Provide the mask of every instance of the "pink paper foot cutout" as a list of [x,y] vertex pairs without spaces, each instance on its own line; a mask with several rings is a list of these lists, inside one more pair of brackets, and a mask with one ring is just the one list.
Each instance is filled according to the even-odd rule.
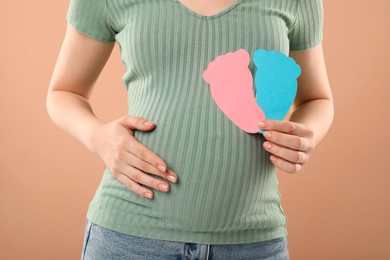
[[244,131],[250,133],[258,133],[259,129],[257,125],[258,122],[265,119],[265,115],[263,111],[257,103],[253,91],[253,78],[251,72],[248,67],[250,60],[250,54],[244,49],[239,49],[234,52],[229,52],[223,55],[219,55],[211,62],[203,73],[203,79],[210,84],[210,89],[212,97],[223,113],[235,124]]

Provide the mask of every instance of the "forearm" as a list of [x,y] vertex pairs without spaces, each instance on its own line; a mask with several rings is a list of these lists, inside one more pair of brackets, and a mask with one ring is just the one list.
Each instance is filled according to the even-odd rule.
[[94,149],[91,140],[96,127],[104,123],[95,116],[88,100],[82,96],[72,92],[59,90],[53,90],[48,93],[46,103],[47,110],[50,117],[55,124],[79,142],[85,146],[92,152]]
[[316,146],[324,137],[327,133],[333,121],[334,113],[333,101],[329,99],[317,99],[302,104],[294,109],[290,117],[290,121],[301,123],[306,125],[312,129],[314,133],[314,146]]

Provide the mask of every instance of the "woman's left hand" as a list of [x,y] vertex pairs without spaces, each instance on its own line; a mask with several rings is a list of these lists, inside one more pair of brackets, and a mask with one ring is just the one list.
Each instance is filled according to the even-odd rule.
[[263,129],[265,131],[263,134],[266,140],[263,144],[265,150],[271,153],[270,159],[275,166],[284,171],[291,173],[295,173],[301,170],[303,165],[307,162],[314,147],[313,129],[303,124],[290,121],[264,120],[266,121],[259,122],[259,129]]

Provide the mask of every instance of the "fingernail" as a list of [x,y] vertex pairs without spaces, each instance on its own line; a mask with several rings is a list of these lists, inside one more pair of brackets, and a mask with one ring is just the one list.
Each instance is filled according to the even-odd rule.
[[276,162],[276,158],[274,156],[270,156],[271,161]]
[[166,167],[160,164],[158,165],[158,169],[162,171],[162,172],[166,172]]
[[270,149],[271,147],[270,143],[266,142],[265,141],[264,146],[266,149]]
[[265,132],[264,135],[266,138],[270,138],[271,137],[271,133],[269,132]]
[[153,123],[149,121],[144,121],[144,125],[147,126],[151,126]]
[[158,185],[159,189],[160,189],[164,191],[168,191],[169,186],[167,184],[163,183]]
[[260,128],[264,128],[266,125],[267,124],[263,121],[259,122],[258,123],[258,127]]
[[145,192],[144,195],[145,197],[151,199],[153,196],[154,195],[150,192]]
[[167,177],[169,180],[175,183],[177,179],[176,176],[169,174]]

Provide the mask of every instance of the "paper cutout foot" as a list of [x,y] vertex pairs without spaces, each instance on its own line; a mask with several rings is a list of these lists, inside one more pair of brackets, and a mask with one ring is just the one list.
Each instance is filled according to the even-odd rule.
[[301,73],[301,67],[295,62],[293,58],[286,56],[284,53],[272,51],[268,51],[261,49],[254,51],[253,60],[257,68],[255,75],[256,97],[256,101],[263,110],[267,119],[276,120],[283,120],[290,108],[295,98],[297,91],[297,79]]
[[239,49],[236,51],[217,56],[214,61],[210,62],[207,68],[203,73],[203,79],[210,84],[210,89],[212,97],[223,113],[235,124],[244,131],[250,133],[255,133],[259,132],[257,124],[260,121],[265,119],[265,115],[263,111],[256,102],[253,91],[253,77],[251,72],[248,67],[250,60],[250,54],[244,49]]

